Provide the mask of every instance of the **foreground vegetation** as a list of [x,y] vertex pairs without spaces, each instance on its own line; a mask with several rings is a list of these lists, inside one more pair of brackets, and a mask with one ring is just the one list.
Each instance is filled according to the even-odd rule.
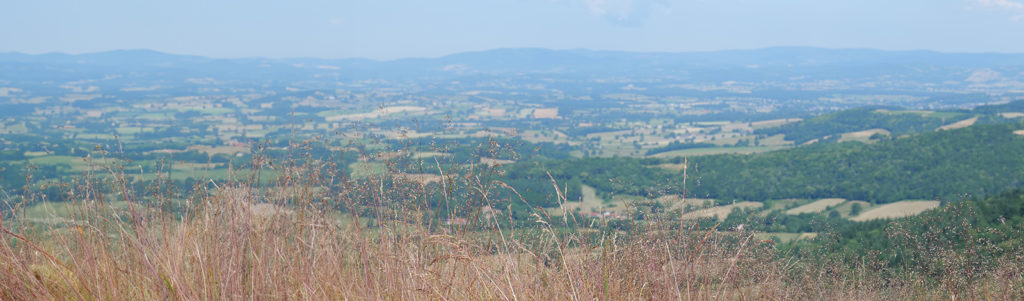
[[[28,191],[23,198],[9,197],[3,217],[0,251],[0,295],[4,299],[350,299],[869,299],[928,298],[1015,299],[1023,297],[1020,209],[1024,192],[1008,193],[997,203],[969,203],[911,221],[864,223],[863,235],[849,239],[850,227],[815,241],[781,244],[740,228],[715,225],[709,228],[648,207],[634,206],[632,214],[645,216],[616,223],[569,214],[553,217],[524,198],[510,200],[531,209],[529,219],[516,218],[495,204],[498,198],[517,194],[514,187],[488,177],[494,167],[440,169],[443,178],[438,185],[428,185],[391,173],[358,179],[348,177],[331,162],[299,157],[272,165],[255,165],[237,172],[235,180],[200,183],[184,194],[168,189],[157,179],[141,194],[130,188],[120,165],[60,185],[69,202],[66,210],[43,219],[25,212],[40,194]],[[941,214],[967,214],[957,208],[976,208],[973,204],[989,204],[977,218],[947,219]],[[272,183],[259,182],[257,172],[273,168],[279,177]],[[549,177],[551,190],[566,202],[560,183]],[[863,243],[868,234],[878,247]]]
[[[548,73],[547,63],[516,71],[438,73],[410,65],[392,72],[339,71],[334,61],[237,61],[224,70],[166,54],[128,52],[67,57],[67,63],[40,56],[1,55],[0,84],[0,283],[0,299],[854,299],[1024,299],[1022,275],[1022,184],[1024,172],[1024,95],[1013,77],[984,89],[962,81],[962,66],[954,72],[882,70],[837,81],[835,68],[823,75],[786,63],[755,77],[746,63],[736,69],[677,74],[670,68],[623,73],[623,68]],[[556,53],[513,50],[480,55],[523,54],[542,57]],[[138,56],[121,70],[122,55]],[[1016,66],[1000,72],[1018,75]]]

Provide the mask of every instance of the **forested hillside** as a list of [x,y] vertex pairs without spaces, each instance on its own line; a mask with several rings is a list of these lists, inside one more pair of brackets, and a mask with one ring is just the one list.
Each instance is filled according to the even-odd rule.
[[[856,142],[815,144],[774,152],[746,155],[735,154],[689,157],[687,189],[690,196],[717,199],[721,201],[741,200],[756,201],[790,198],[829,198],[834,197],[885,203],[909,199],[938,199],[946,201],[959,200],[966,196],[993,194],[1020,185],[1024,179],[1024,136],[1013,133],[1024,127],[1023,123],[978,125],[961,129],[926,133],[905,138],[885,140],[870,144]],[[684,159],[587,158],[582,159],[529,162],[512,165],[502,179],[541,191],[550,191],[551,184],[547,172],[574,196],[578,194],[580,184],[590,185],[604,195],[619,194],[653,197],[682,192],[682,172],[659,168],[659,164],[680,164]],[[542,198],[541,204],[553,204],[555,200]]]
[[945,124],[964,118],[967,114],[925,114],[902,112],[893,112],[868,108],[856,108],[817,116],[804,121],[784,125],[777,127],[762,129],[755,131],[756,134],[769,136],[780,134],[784,134],[787,140],[793,141],[797,144],[802,144],[815,139],[824,139],[830,136],[837,138],[844,133],[876,129],[884,129],[895,135],[932,131]]
[[999,192],[1009,187],[1019,186],[1024,178],[1024,136],[1013,133],[1023,127],[1019,124],[1002,124],[978,125],[962,129],[928,133],[871,144],[854,142],[834,144],[816,144],[782,151],[751,155],[719,155],[690,158],[693,169],[690,174],[698,180],[688,183],[690,191],[697,195],[718,198],[731,198],[757,201],[782,198],[816,198],[837,197],[882,203],[908,199],[929,199],[956,200],[965,195],[981,195]]

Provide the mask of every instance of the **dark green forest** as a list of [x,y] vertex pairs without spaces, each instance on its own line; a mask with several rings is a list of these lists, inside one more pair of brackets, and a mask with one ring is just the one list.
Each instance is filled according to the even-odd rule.
[[[735,200],[760,201],[789,198],[823,198],[836,197],[885,203],[908,199],[935,199],[950,201],[996,193],[1020,185],[1024,179],[1024,136],[1013,134],[1024,126],[1017,123],[980,125],[954,130],[927,133],[899,139],[887,139],[870,144],[855,142],[814,144],[781,151],[749,155],[730,154],[693,157],[689,159],[687,190],[690,196],[717,199],[721,202]],[[654,197],[682,193],[682,172],[659,168],[660,164],[681,163],[683,158],[662,159],[612,158],[588,158],[565,160],[547,160],[512,164],[504,178],[529,187],[552,187],[546,173],[576,193],[580,183],[595,187],[605,197],[614,194]]]
[[[815,139],[825,139],[830,136],[837,138],[844,133],[874,129],[885,129],[893,135],[897,135],[932,131],[940,126],[966,118],[967,114],[953,114],[954,118],[945,118],[927,114],[881,111],[876,108],[856,108],[817,116],[803,121],[770,128],[756,130],[755,134],[768,136],[780,134],[784,134],[787,140],[793,141],[797,144],[802,144]],[[947,114],[938,116],[947,116]]]
[[1023,126],[1019,123],[980,125],[954,130],[926,133],[909,137],[868,144],[857,142],[815,144],[782,151],[750,155],[721,155],[690,158],[696,180],[688,183],[688,190],[699,196],[757,201],[786,198],[816,198],[837,197],[883,203],[909,199],[957,200],[966,196],[997,193],[1011,187],[1019,186],[1024,178],[1024,136],[1013,134]]

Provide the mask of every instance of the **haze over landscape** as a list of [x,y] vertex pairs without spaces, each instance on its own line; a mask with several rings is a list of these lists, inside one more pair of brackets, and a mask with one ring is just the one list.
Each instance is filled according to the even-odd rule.
[[395,59],[413,57],[437,57],[461,52],[503,48],[585,49],[654,52],[681,52],[795,46],[897,50],[929,50],[947,52],[1020,52],[1024,47],[1024,5],[1014,0],[886,1],[784,1],[596,0],[402,1],[180,1],[168,2],[104,1],[83,2],[46,0],[9,2],[0,13],[0,50],[33,53],[59,52],[84,53],[123,49],[150,49],[163,52],[227,58],[252,57],[291,57]]
[[165,2],[45,0],[2,4],[0,23],[0,299],[453,299],[457,300],[814,299],[1024,299],[1024,7],[1016,0],[846,1],[499,0],[495,1],[187,1]]

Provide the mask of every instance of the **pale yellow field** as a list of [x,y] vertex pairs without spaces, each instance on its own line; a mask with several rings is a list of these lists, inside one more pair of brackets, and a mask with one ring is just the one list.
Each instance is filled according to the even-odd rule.
[[214,169],[220,167],[222,167],[226,164],[222,163],[196,163],[182,162],[180,163],[174,163],[173,168],[177,170],[193,170],[197,169],[202,170]]
[[774,127],[780,126],[789,123],[802,121],[802,118],[789,118],[785,119],[781,119],[769,120],[754,122],[750,125],[754,129],[758,129]]
[[505,115],[507,111],[506,109],[483,109],[486,115],[493,117],[501,117]]
[[875,134],[879,134],[890,135],[890,132],[884,129],[870,129],[868,130],[845,133],[841,135],[840,142],[851,141],[861,141],[865,142],[869,141],[869,138]]
[[677,164],[670,163],[667,163],[663,164],[657,165],[657,167],[669,170],[676,171],[682,171],[685,165],[681,163]]
[[558,113],[559,113],[557,108],[545,108],[541,109],[535,109],[533,113],[533,117],[539,119],[555,119],[559,118]]
[[416,152],[412,154],[412,158],[415,159],[429,158],[436,157],[446,157],[451,155],[451,154],[440,152]]
[[381,134],[390,139],[395,139],[399,140],[404,139],[412,139],[425,137],[429,137],[434,134],[430,132],[418,132],[414,130],[398,131],[391,130],[393,131],[380,131]]
[[398,178],[405,179],[403,180],[414,182],[425,185],[431,183],[439,183],[442,179],[440,175],[433,174],[419,173],[399,173],[395,175]]
[[999,113],[999,115],[1005,118],[1011,118],[1009,119],[1015,118],[1024,117],[1024,113],[1020,112],[1008,112],[1004,113]]
[[412,112],[425,111],[426,108],[418,106],[395,106],[391,107],[386,107],[379,110],[382,114],[388,114],[402,112]]
[[358,120],[375,118],[379,118],[390,114],[406,112],[422,112],[426,111],[426,108],[417,106],[394,106],[392,107],[387,107],[375,110],[373,112],[349,114],[329,116],[325,117],[325,121],[329,122],[345,120]]
[[696,122],[696,124],[706,126],[724,126],[730,123],[729,121],[705,121],[703,122]]
[[903,110],[893,111],[885,109],[874,110],[879,113],[894,114],[917,114],[923,116],[927,116],[931,114],[935,113],[935,111],[923,110]]
[[785,214],[795,215],[805,213],[814,213],[821,212],[825,211],[828,207],[832,207],[843,203],[847,200],[839,198],[828,198],[826,199],[821,199],[814,202],[797,207],[786,211]]
[[938,130],[946,130],[957,129],[967,127],[973,125],[978,119],[978,117],[975,117],[971,118],[960,121],[950,124],[939,127]]
[[501,165],[515,163],[515,161],[513,160],[496,159],[492,158],[485,157],[481,157],[480,159],[480,163],[482,164],[491,165]]
[[563,215],[563,209],[567,212],[573,212],[578,211],[582,213],[596,212],[599,213],[607,211],[616,212],[616,210],[622,210],[625,208],[625,204],[621,204],[613,209],[605,205],[603,200],[596,195],[596,190],[592,187],[585,185],[581,185],[582,202],[576,200],[572,200],[563,204],[561,208],[548,209],[549,214],[558,215]]
[[728,216],[734,208],[739,208],[743,209],[748,208],[760,208],[764,204],[757,202],[741,202],[733,204],[698,210],[692,212],[686,213],[681,216],[681,219],[695,219],[711,217],[721,220]]
[[1012,132],[1017,135],[1021,135],[1024,136],[1024,130],[1019,130]]
[[194,150],[206,153],[210,155],[219,154],[223,154],[234,155],[237,153],[249,153],[250,148],[246,146],[220,146],[214,147],[203,145],[194,145],[188,147],[187,150]]
[[927,210],[939,207],[940,203],[939,201],[899,201],[901,202],[892,203],[879,206],[869,210],[855,217],[850,219],[854,221],[864,221],[876,219],[896,218],[917,215]]

